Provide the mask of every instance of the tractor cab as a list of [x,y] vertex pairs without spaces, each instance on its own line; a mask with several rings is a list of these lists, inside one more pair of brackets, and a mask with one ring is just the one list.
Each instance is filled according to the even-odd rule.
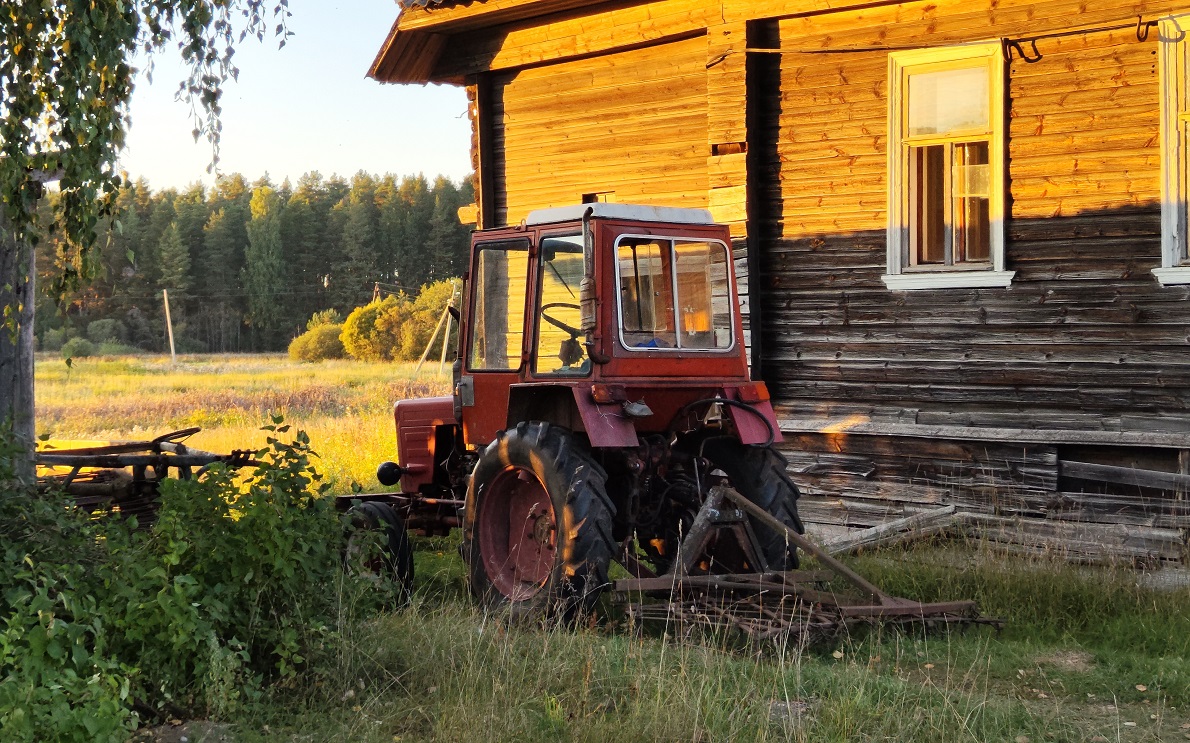
[[[768,394],[749,382],[728,228],[714,223],[706,210],[600,203],[534,211],[522,225],[474,233],[455,391],[456,409],[468,445],[488,444],[498,432],[519,420],[543,420],[587,432],[598,446],[635,444],[637,431],[662,429],[681,405],[702,389],[707,397],[746,385],[752,398]],[[610,405],[627,423],[600,423]]]

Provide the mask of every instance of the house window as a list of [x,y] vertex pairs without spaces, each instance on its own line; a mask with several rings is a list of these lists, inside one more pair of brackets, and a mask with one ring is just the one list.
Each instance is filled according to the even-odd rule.
[[1152,271],[1163,285],[1190,284],[1190,257],[1187,246],[1187,211],[1188,177],[1187,148],[1190,143],[1190,97],[1187,93],[1188,70],[1187,33],[1190,29],[1190,15],[1165,18],[1159,23],[1161,96],[1162,198],[1161,206],[1162,226],[1162,266]]
[[889,54],[889,210],[887,286],[893,290],[1008,286],[1013,274],[1004,267],[1004,218],[1003,55],[998,42]]

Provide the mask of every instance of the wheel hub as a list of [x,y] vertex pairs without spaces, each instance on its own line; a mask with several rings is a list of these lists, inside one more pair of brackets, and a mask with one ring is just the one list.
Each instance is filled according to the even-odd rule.
[[478,517],[478,529],[483,566],[494,587],[510,601],[521,601],[530,599],[543,589],[550,577],[555,564],[557,522],[552,503],[545,487],[533,472],[521,467],[513,466],[496,476],[484,496]]

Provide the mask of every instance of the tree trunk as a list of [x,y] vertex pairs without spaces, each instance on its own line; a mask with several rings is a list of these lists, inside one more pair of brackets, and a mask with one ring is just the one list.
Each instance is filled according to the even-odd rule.
[[11,427],[24,451],[14,464],[19,479],[33,483],[35,434],[34,421],[34,276],[34,252],[30,246],[17,243],[7,220],[0,212],[0,307],[3,313],[0,323],[0,426]]

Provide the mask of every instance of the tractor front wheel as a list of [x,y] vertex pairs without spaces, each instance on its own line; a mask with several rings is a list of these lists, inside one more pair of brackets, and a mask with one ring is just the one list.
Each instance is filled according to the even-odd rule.
[[615,510],[606,492],[606,473],[567,429],[540,422],[527,422],[501,433],[484,451],[472,474],[466,500],[463,551],[468,563],[471,592],[488,609],[506,609],[519,619],[570,618],[578,611],[588,609],[608,582],[607,571],[616,546],[612,536],[612,517]]

